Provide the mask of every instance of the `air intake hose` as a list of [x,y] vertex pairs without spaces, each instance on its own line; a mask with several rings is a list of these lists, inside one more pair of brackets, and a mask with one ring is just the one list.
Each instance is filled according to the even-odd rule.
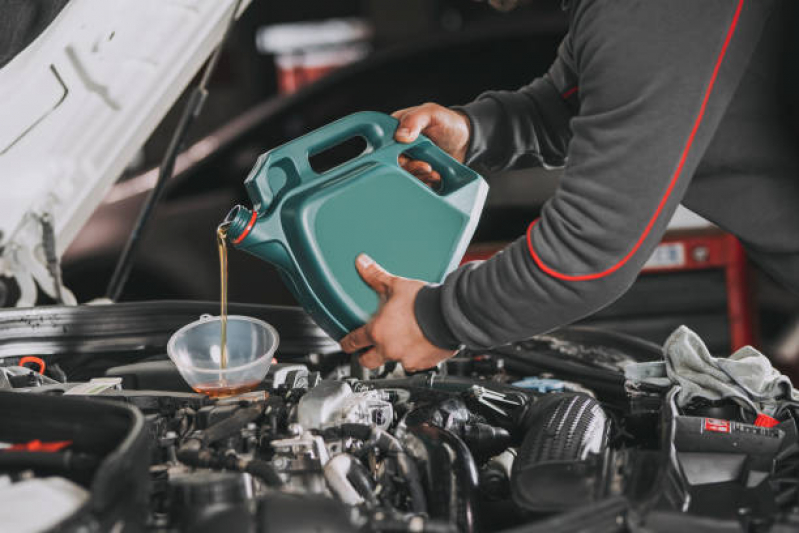
[[511,482],[512,497],[518,506],[529,510],[543,512],[555,511],[583,506],[603,497],[607,490],[607,471],[608,461],[607,444],[610,425],[607,415],[596,400],[584,394],[552,394],[543,397],[531,405],[521,425],[527,431],[512,469]]

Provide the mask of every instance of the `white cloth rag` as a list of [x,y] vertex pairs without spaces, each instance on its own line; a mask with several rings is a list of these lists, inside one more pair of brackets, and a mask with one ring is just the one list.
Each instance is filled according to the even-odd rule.
[[681,326],[671,334],[664,345],[664,362],[634,365],[624,371],[631,380],[658,386],[669,384],[682,387],[676,399],[679,406],[684,407],[696,398],[714,401],[730,399],[755,412],[770,414],[781,400],[799,398],[788,377],[775,370],[768,358],[750,346],[739,349],[727,358],[713,357],[700,337],[686,326]]

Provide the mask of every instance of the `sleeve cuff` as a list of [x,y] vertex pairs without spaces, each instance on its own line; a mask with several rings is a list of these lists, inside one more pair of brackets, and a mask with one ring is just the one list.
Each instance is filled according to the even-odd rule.
[[442,313],[441,298],[442,287],[438,285],[427,285],[418,292],[415,300],[414,309],[416,320],[425,337],[433,344],[441,349],[455,350],[459,348],[461,344],[455,337],[452,331],[446,322]]
[[488,140],[491,136],[491,131],[496,124],[498,114],[502,112],[499,108],[498,103],[491,98],[481,98],[468,104],[461,106],[455,106],[451,108],[465,114],[469,119],[471,126],[471,135],[464,163],[470,165],[480,162],[480,158],[485,154],[488,148]]

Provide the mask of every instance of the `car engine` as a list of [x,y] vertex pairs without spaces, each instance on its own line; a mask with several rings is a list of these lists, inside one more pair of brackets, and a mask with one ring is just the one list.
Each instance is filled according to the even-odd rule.
[[[495,350],[461,353],[436,370],[410,375],[388,365],[382,374],[366,376],[343,354],[322,342],[310,325],[279,328],[287,332],[277,361],[258,390],[217,400],[189,391],[170,361],[157,352],[171,326],[145,309],[121,305],[125,320],[92,309],[92,329],[70,312],[39,311],[37,319],[9,310],[1,327],[10,332],[0,350],[4,366],[0,367],[0,493],[3,499],[2,524],[14,531],[294,532],[665,531],[795,531],[799,523],[799,447],[794,404],[786,403],[774,427],[760,427],[742,418],[734,405],[721,403],[677,408],[673,390],[631,389],[621,370],[628,363],[658,359],[659,347],[633,338],[585,328],[571,328]],[[30,327],[37,329],[36,343],[62,346],[46,357],[7,355],[22,345],[31,350]],[[185,306],[164,312],[177,323],[197,309]],[[282,310],[263,311],[274,323],[289,319]],[[106,338],[103,350],[96,350],[100,337]],[[151,321],[165,331],[155,335]],[[140,343],[145,329],[151,340]]]

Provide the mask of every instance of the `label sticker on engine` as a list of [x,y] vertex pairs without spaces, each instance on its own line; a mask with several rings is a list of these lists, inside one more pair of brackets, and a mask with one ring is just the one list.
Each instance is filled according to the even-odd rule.
[[643,268],[646,269],[672,268],[684,266],[686,263],[685,250],[683,243],[668,243],[658,245],[650,258],[645,264]]
[[704,429],[707,431],[721,432],[726,433],[730,433],[731,428],[730,425],[730,421],[718,419],[710,418],[704,418]]

